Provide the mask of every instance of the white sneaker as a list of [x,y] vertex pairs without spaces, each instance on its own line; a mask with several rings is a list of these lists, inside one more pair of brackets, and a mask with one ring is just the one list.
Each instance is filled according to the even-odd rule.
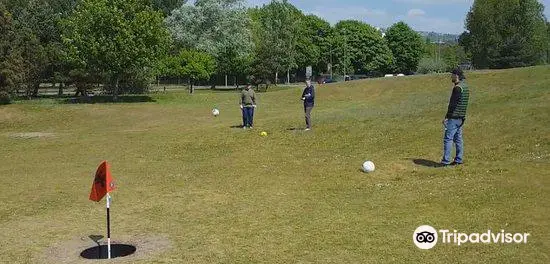
[[305,131],[310,131],[311,129],[310,128],[306,128]]
[[243,129],[246,130],[248,128],[245,126],[243,126]]

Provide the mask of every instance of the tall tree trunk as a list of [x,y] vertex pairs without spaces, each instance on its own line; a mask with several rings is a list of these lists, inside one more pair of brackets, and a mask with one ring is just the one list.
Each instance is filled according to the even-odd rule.
[[64,83],[62,82],[60,83],[59,84],[58,96],[61,96],[59,97],[63,96],[64,91],[63,90]]
[[75,93],[74,97],[78,97],[81,91],[80,85],[79,83],[75,83],[75,89],[76,87],[75,92]]
[[190,94],[193,94],[194,93],[193,80],[188,81],[190,82]]
[[290,84],[290,80],[289,69],[287,69],[287,84]]
[[278,81],[278,72],[276,72],[275,77],[275,85],[277,85]]
[[32,90],[31,90],[33,86],[34,85],[29,82],[27,84],[26,82],[25,93],[25,94],[28,100],[32,99]]
[[228,77],[226,73],[225,78],[225,87],[228,87]]
[[37,97],[39,92],[40,84],[40,82],[37,82],[33,84],[33,90],[32,95],[33,97]]
[[113,100],[116,101],[118,100],[119,84],[119,79],[120,78],[116,77],[115,90],[114,88]]

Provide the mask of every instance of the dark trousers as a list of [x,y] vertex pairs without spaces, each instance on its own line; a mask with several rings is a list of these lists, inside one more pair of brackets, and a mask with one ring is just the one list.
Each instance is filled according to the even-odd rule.
[[311,128],[311,112],[313,108],[313,106],[304,106],[305,115],[306,127],[307,128]]
[[253,127],[253,123],[254,109],[253,107],[245,107],[242,109],[243,119],[243,127]]

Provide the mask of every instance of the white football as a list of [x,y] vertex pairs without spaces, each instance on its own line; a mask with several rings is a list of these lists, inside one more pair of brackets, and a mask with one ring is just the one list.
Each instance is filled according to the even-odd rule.
[[215,107],[212,111],[212,113],[214,116],[218,116],[220,113],[218,109],[216,108]]
[[370,172],[374,172],[375,170],[375,166],[373,162],[371,161],[365,161],[362,166],[363,171],[368,173]]

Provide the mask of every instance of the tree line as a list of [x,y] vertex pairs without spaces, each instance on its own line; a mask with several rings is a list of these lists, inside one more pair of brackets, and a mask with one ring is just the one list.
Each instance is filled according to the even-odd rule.
[[16,91],[24,91],[27,97],[37,97],[41,83],[50,83],[57,87],[61,96],[67,86],[75,87],[76,95],[86,95],[91,88],[100,87],[103,92],[116,96],[120,94],[146,92],[150,84],[160,77],[183,78],[192,86],[197,82],[222,77],[225,83],[274,83],[295,80],[296,76],[304,76],[306,67],[311,65],[314,75],[324,74],[379,76],[390,73],[424,73],[442,71],[464,62],[472,62],[476,68],[502,68],[535,65],[550,62],[550,26],[543,14],[544,6],[536,0],[475,0],[466,19],[467,31],[460,36],[459,45],[434,43],[423,38],[402,21],[382,30],[360,21],[345,20],[332,25],[318,16],[305,14],[287,1],[273,1],[260,7],[246,8],[244,0],[199,0],[189,3],[185,0],[0,0],[0,101],[7,102],[14,97]]
[[520,1],[510,0],[475,0],[466,18],[466,26],[468,30],[461,35],[459,42],[471,56],[473,64],[479,68],[501,69],[506,68],[531,66],[541,64],[546,64],[550,62],[550,25],[544,15],[544,5],[536,0],[524,0]]

